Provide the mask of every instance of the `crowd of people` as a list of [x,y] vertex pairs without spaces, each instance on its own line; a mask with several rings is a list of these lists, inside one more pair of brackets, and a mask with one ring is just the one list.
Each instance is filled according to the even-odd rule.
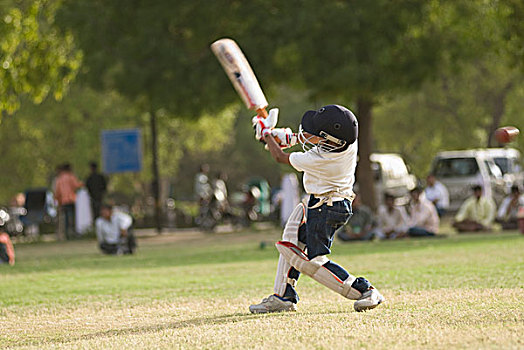
[[[524,206],[524,198],[519,187],[514,185],[511,189],[511,194],[505,198],[497,209],[494,200],[490,197],[485,195],[483,189],[479,184],[471,187],[471,196],[465,200],[458,211],[452,215],[449,211],[450,200],[448,190],[432,173],[426,177],[425,187],[418,186],[409,191],[409,200],[401,205],[396,205],[400,200],[390,193],[385,193],[376,211],[363,204],[359,192],[355,197],[352,204],[352,210],[353,214],[345,226],[337,231],[337,237],[343,241],[394,239],[409,237],[444,237],[439,232],[442,217],[446,216],[458,233],[469,232],[487,232],[493,229],[493,224],[498,223],[504,229],[518,229],[518,209]],[[195,191],[201,212],[206,209],[212,197],[222,198],[224,208],[230,208],[227,196],[226,178],[218,175],[212,180],[209,176],[209,169],[208,165],[203,165],[195,177]],[[272,204],[282,226],[287,221],[292,209],[300,200],[300,191],[298,179],[294,173],[283,174],[280,188],[273,195]]]
[[[337,237],[343,241],[371,240],[376,239],[393,239],[405,237],[437,237],[439,233],[440,220],[448,212],[449,202],[449,194],[445,186],[436,179],[432,173],[426,178],[426,188],[418,187],[411,189],[409,201],[406,205],[395,205],[397,198],[389,193],[384,193],[383,204],[378,207],[376,214],[368,207],[362,204],[358,192],[353,202],[353,215],[345,226],[337,232]],[[458,211],[452,218],[452,225],[458,233],[471,232],[487,232],[491,231],[495,222],[500,224],[503,229],[518,229],[518,212],[520,207],[524,207],[524,199],[519,186],[515,185],[511,188],[511,193],[505,198],[497,209],[495,202],[491,197],[484,195],[483,189],[479,184],[471,187],[472,194],[463,202]]]
[[[360,194],[356,193],[352,206],[352,215],[348,222],[337,232],[337,237],[343,241],[353,241],[391,239],[407,237],[438,237],[441,218],[448,214],[450,200],[446,187],[431,174],[426,177],[426,187],[416,187],[410,191],[408,204],[397,205],[398,199],[390,193],[385,193],[381,204],[375,212],[362,203]],[[100,250],[106,254],[132,254],[137,247],[133,232],[133,220],[131,216],[121,211],[104,201],[107,189],[107,181],[105,176],[99,172],[97,163],[90,162],[90,174],[83,183],[76,177],[70,164],[66,163],[57,167],[57,172],[52,184],[53,195],[57,206],[58,219],[57,234],[58,239],[72,239],[79,236],[75,223],[79,218],[75,216],[80,190],[84,190],[89,199],[89,224],[91,229],[95,231]],[[512,186],[510,194],[503,200],[498,208],[491,197],[487,196],[480,185],[473,185],[471,189],[471,196],[466,199],[451,219],[451,225],[458,233],[469,232],[487,232],[492,230],[494,223],[498,223],[503,230],[513,230],[518,228],[519,209],[524,207],[524,196],[519,185]],[[198,220],[203,218],[212,201],[223,217],[234,216],[229,200],[225,173],[218,173],[213,179],[209,175],[209,166],[205,164],[200,167],[195,177],[194,189],[200,209]],[[273,206],[278,208],[279,220],[282,225],[286,222],[293,208],[300,200],[299,182],[295,174],[290,173],[283,176],[280,190],[273,197]],[[14,249],[8,235],[0,229],[0,263],[14,264]],[[244,213],[247,216],[261,195],[249,190],[246,194]],[[249,188],[261,191],[256,185]]]
[[[89,228],[94,228],[100,250],[106,254],[132,254],[136,247],[136,243],[133,232],[133,220],[131,216],[114,208],[112,204],[103,202],[107,191],[107,181],[105,176],[99,172],[97,162],[89,162],[90,173],[85,182],[80,181],[73,172],[71,164],[67,163],[57,167],[57,174],[52,186],[55,200],[58,205],[58,221],[57,234],[59,238],[72,239],[79,236],[77,221],[84,220]],[[77,207],[86,202],[90,204],[81,210],[82,214],[77,218]],[[84,188],[87,193],[86,201],[80,200],[82,194],[79,190]]]

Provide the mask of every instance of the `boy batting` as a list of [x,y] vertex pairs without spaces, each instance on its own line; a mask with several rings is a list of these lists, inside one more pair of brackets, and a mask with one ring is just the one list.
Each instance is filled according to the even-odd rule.
[[[384,301],[384,297],[364,277],[355,277],[328,258],[336,230],[346,223],[352,214],[351,205],[354,195],[353,191],[354,177],[357,160],[358,121],[351,111],[344,107],[336,105],[328,105],[316,111],[308,111],[303,115],[298,134],[294,134],[289,128],[275,128],[278,116],[278,110],[271,110],[269,119],[257,116],[252,119],[256,132],[255,138],[265,141],[272,156],[277,162],[290,165],[296,170],[304,173],[303,178],[304,189],[309,195],[308,205],[300,204],[296,207],[285,225],[282,240],[275,244],[280,254],[277,269],[273,294],[263,299],[261,303],[249,306],[251,313],[265,313],[287,311],[295,311],[299,298],[295,288],[300,273],[304,273],[320,283],[349,299],[355,300],[354,308],[357,312],[374,308]],[[304,152],[285,153],[281,149],[293,146],[297,141],[301,143]]]

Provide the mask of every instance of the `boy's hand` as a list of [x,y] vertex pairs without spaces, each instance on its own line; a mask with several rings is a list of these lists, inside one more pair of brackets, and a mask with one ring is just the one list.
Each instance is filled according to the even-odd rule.
[[261,140],[265,134],[269,134],[276,125],[278,121],[278,116],[279,110],[278,108],[274,108],[269,111],[269,114],[267,118],[259,117],[261,116],[256,116],[252,118],[252,124],[255,130],[255,137],[257,140]]
[[288,148],[294,146],[297,142],[297,134],[293,133],[293,131],[289,128],[277,128],[271,130],[271,133],[274,138],[279,140],[280,147],[283,148]]

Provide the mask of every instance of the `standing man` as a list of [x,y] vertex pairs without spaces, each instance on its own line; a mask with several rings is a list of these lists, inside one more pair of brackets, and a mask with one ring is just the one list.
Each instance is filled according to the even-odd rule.
[[449,193],[446,187],[442,183],[438,181],[433,174],[429,174],[426,179],[427,185],[425,189],[425,193],[426,199],[433,203],[435,205],[437,212],[440,218],[446,211],[449,207]]
[[217,174],[217,175],[214,181],[213,186],[214,195],[221,213],[225,216],[231,216],[232,214],[231,208],[229,203],[228,194],[227,184],[228,176],[226,172],[222,171]]
[[[356,300],[353,307],[357,312],[374,308],[385,300],[366,278],[350,275],[345,269],[328,258],[335,231],[347,222],[351,215],[351,203],[354,197],[353,188],[357,156],[357,147],[358,126],[356,118],[347,108],[337,105],[329,105],[314,111],[308,111],[303,115],[297,136],[288,128],[273,129],[278,119],[278,109],[271,109],[268,118],[253,117],[257,140],[262,138],[268,146],[272,157],[279,163],[290,165],[298,171],[304,172],[303,183],[305,191],[310,195],[308,205],[298,204],[290,216],[284,229],[282,240],[275,245],[280,253],[274,287],[274,293],[260,303],[248,307],[252,313],[264,313],[286,311],[295,311],[299,298],[295,289],[300,273],[304,273],[323,285],[349,299]],[[305,152],[284,153],[281,149],[297,144],[297,138]]]
[[202,164],[199,169],[199,172],[195,175],[194,188],[195,196],[198,201],[201,211],[204,206],[209,204],[213,191],[212,187],[210,183],[209,174],[209,164]]
[[94,161],[89,163],[90,168],[91,172],[89,176],[86,181],[86,186],[89,193],[90,198],[91,202],[91,207],[94,221],[99,217],[100,213],[101,204],[104,198],[107,188],[107,182],[105,176],[98,172],[98,164]]
[[79,181],[72,171],[72,167],[69,163],[65,163],[61,168],[55,184],[55,198],[58,203],[61,217],[63,218],[65,226],[65,235],[66,239],[72,239],[75,235],[75,213],[76,191],[84,185],[83,183]]

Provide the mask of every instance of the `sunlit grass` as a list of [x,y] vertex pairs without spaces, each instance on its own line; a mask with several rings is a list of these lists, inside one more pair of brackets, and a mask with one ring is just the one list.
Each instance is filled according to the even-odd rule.
[[[194,234],[176,235],[142,239],[137,256],[110,257],[99,255],[94,242],[76,242],[17,245],[17,264],[14,268],[0,267],[0,347],[57,348],[307,348],[372,348],[393,349],[416,348],[523,348],[524,315],[524,236],[516,234],[453,236],[445,239],[345,244],[337,241],[331,257],[354,274],[367,276],[387,298],[385,305],[366,313],[352,312],[352,303],[306,277],[299,281],[300,302],[298,312],[272,315],[250,315],[246,307],[271,293],[277,254],[271,243],[278,239],[278,230],[264,232],[211,235]],[[268,242],[266,249],[261,249],[260,241]]]

